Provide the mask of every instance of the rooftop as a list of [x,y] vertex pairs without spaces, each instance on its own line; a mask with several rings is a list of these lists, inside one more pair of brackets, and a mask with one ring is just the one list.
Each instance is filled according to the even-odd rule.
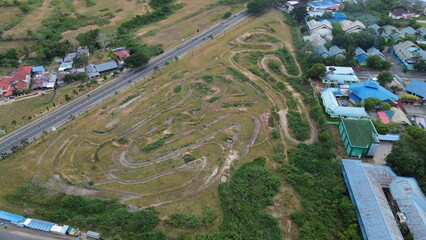
[[423,100],[426,100],[426,82],[424,82],[417,80],[413,79],[408,86],[407,85],[406,91],[422,97],[423,97]]
[[377,135],[376,129],[374,127],[373,123],[368,119],[342,119],[342,123],[344,126],[347,132],[352,146],[357,146],[362,147],[369,146],[373,140],[373,135]]
[[407,220],[406,224],[413,234],[415,240],[426,240],[426,198],[419,188],[417,182],[414,178],[400,177],[395,174],[390,167],[386,166],[367,163],[357,160],[352,160],[342,159],[343,167],[343,174],[353,201],[357,208],[361,227],[365,230],[366,237],[369,239],[382,239],[380,240],[395,239],[402,240],[404,239],[400,231],[395,218],[391,210],[385,195],[383,191],[383,187],[388,187],[401,212],[405,213]]
[[368,115],[364,108],[360,107],[348,107],[340,106],[336,98],[335,94],[336,90],[338,92],[341,90],[338,88],[326,88],[321,92],[321,96],[323,100],[324,106],[325,108],[329,110],[330,113],[341,116],[363,117],[368,117]]
[[349,89],[357,95],[360,99],[377,98],[381,100],[381,101],[392,100],[398,100],[398,96],[397,96],[381,86],[378,82],[373,82],[375,81],[368,80],[368,81],[356,83],[349,86]]
[[339,3],[331,0],[326,0],[324,1],[317,1],[309,2],[308,4],[315,7],[324,7],[324,8],[332,6],[340,5]]

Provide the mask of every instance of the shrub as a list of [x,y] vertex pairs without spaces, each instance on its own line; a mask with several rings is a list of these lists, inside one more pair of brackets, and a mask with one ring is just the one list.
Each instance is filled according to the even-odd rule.
[[310,131],[309,124],[304,120],[303,119],[301,114],[292,110],[290,110],[287,114],[287,118],[289,126],[293,134],[297,140],[304,140],[309,139],[310,135]]
[[163,144],[164,146],[165,141],[164,139],[160,139],[156,141],[147,145],[140,150],[143,152],[148,152],[158,148],[162,146]]
[[182,87],[181,85],[178,85],[173,88],[174,93],[177,93],[181,91]]

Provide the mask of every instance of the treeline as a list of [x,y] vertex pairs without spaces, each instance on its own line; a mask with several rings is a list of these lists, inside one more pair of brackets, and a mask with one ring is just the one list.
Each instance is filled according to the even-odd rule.
[[392,147],[392,151],[386,158],[387,165],[391,166],[392,168],[398,175],[403,176],[415,177],[419,183],[420,186],[423,192],[426,192],[426,131],[422,129],[412,126],[408,126],[406,132],[400,136],[400,140],[394,143]]
[[101,232],[105,235],[115,236],[113,239],[119,239],[134,240],[138,239],[165,240],[165,233],[161,231],[153,231],[160,221],[157,211],[153,208],[149,208],[133,212],[129,212],[126,206],[113,200],[93,199],[85,198],[81,196],[61,194],[53,195],[48,195],[46,189],[28,183],[19,188],[17,193],[7,197],[7,201],[15,206],[35,209],[34,213],[27,216],[40,219],[47,220],[61,224],[67,224],[71,226],[80,227],[86,226],[93,230]]
[[124,22],[119,26],[118,31],[121,33],[128,33],[133,31],[145,25],[167,19],[169,15],[170,15],[180,8],[184,7],[184,3],[179,3],[175,4],[173,0],[151,0],[149,4],[154,10],[154,11],[147,13],[143,15],[138,15],[132,18],[131,20]]
[[18,67],[20,63],[19,60],[19,56],[17,50],[12,48],[12,49],[7,50],[5,53],[1,54],[0,55],[0,66],[9,67]]

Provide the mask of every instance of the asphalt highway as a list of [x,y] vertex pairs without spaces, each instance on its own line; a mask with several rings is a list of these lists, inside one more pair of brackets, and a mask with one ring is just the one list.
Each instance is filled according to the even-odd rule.
[[186,54],[200,46],[204,43],[211,40],[211,38],[222,33],[236,25],[249,16],[246,9],[228,18],[215,24],[206,30],[187,40],[175,47],[168,50],[162,54],[152,59],[148,64],[125,75],[116,80],[110,82],[89,93],[74,100],[58,108],[14,131],[0,138],[0,153],[10,152],[12,147],[21,145],[21,139],[27,139],[30,143],[41,137],[43,131],[52,132],[52,127],[57,128],[63,125],[100,104],[112,97],[118,92],[123,91],[140,81],[153,74],[156,67],[161,68],[165,63],[175,59]]

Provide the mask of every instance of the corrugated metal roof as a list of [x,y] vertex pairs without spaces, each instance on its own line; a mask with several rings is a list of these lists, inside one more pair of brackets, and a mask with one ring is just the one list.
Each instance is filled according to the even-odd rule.
[[406,90],[407,91],[416,95],[423,97],[423,100],[426,100],[426,82],[418,81],[420,80],[413,79],[407,87]]
[[374,177],[383,172],[382,178],[389,177],[390,174],[385,171],[375,171],[374,165],[370,166],[358,160],[352,160],[342,159],[345,179],[354,203],[359,213],[359,220],[360,226],[364,229],[367,239],[388,240],[403,240],[402,234],[401,234],[383,191],[380,182]]
[[119,68],[118,67],[117,63],[115,61],[112,61],[108,62],[99,64],[95,65],[94,64],[95,69],[99,72],[109,71],[115,69]]
[[400,177],[395,174],[390,167],[366,163],[358,160],[352,160],[342,159],[345,179],[358,211],[361,219],[360,223],[369,237],[368,239],[403,239],[382,189],[384,187],[388,187],[401,212],[405,213],[407,217],[407,225],[409,229],[413,234],[415,240],[426,240],[426,197],[421,191],[415,178]]
[[352,146],[364,147],[368,146],[374,141],[373,136],[373,135],[377,135],[376,129],[375,129],[373,124],[372,124],[371,120],[367,119],[361,119],[357,120],[351,119],[342,119],[342,124],[344,124],[346,130]]
[[321,93],[321,94],[325,108],[333,114],[341,116],[363,117],[368,117],[368,115],[364,108],[360,107],[344,107],[339,105],[336,98],[334,94],[334,92],[339,90],[341,89],[335,88],[325,88]]
[[3,211],[0,210],[0,219],[14,223],[18,223],[24,219],[24,217],[20,215],[15,214]]
[[356,94],[359,98],[363,99],[372,98],[377,98],[381,100],[382,101],[390,99],[397,100],[398,100],[398,96],[397,96],[386,89],[379,85],[379,83],[369,80],[367,81],[353,84],[349,86],[349,89]]

